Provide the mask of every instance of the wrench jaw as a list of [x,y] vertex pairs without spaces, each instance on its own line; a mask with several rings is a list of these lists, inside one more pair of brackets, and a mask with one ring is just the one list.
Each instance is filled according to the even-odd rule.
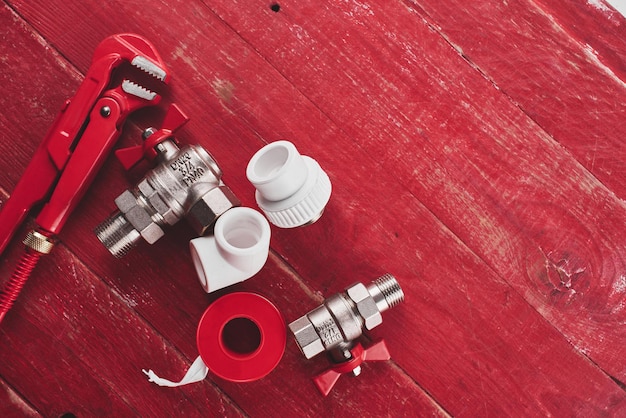
[[148,101],[158,101],[157,97],[157,93],[152,91],[147,88],[125,78],[121,85],[122,90],[126,93]]
[[144,71],[153,77],[164,83],[170,82],[167,71],[162,67],[158,65],[154,62],[144,56],[139,55],[132,59],[131,64],[135,67]]
[[[159,86],[168,84],[170,80],[170,74],[158,52],[151,43],[138,35],[127,33],[110,36],[101,42],[94,53],[92,68],[99,68],[104,65],[107,69],[108,79],[107,83],[111,83],[111,74],[125,63],[129,64],[140,71],[121,79],[120,83],[113,86],[109,85],[107,91],[101,95],[105,97],[111,97],[120,103],[122,110],[122,118],[126,117],[129,113],[142,107],[156,105],[160,102],[161,96],[151,88],[156,80]],[[147,76],[144,80],[142,74]],[[142,83],[147,80],[148,84]]]
[[95,50],[93,57],[93,62],[96,63],[101,60],[103,65],[109,65],[109,72],[124,61],[141,70],[158,80],[167,84],[170,78],[170,74],[159,54],[152,44],[145,39],[136,34],[125,33],[110,36],[102,41]]
[[[68,100],[55,124],[43,141],[54,164],[61,172],[70,157],[71,151],[77,144],[93,107],[106,90],[116,87],[123,80],[114,78],[126,69],[134,68],[133,76],[138,79],[128,80],[139,87],[143,81],[151,82],[156,85],[168,84],[170,79],[170,73],[155,48],[146,40],[136,34],[117,34],[105,38],[97,47],[93,55],[91,64],[82,83],[72,99]],[[128,91],[140,91],[129,87]],[[124,69],[124,64],[129,65]]]

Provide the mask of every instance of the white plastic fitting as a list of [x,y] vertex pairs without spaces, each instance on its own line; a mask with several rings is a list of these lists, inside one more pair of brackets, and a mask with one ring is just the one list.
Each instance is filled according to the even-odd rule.
[[320,218],[326,205],[329,201],[332,189],[330,179],[315,160],[307,156],[301,156],[294,144],[288,141],[282,140],[267,145],[254,154],[247,167],[246,173],[248,180],[256,187],[256,201],[272,224],[284,228],[292,228],[312,223]]
[[190,248],[194,264],[201,283],[205,291],[209,293],[248,279],[256,274],[262,268],[266,261],[269,253],[270,233],[270,225],[262,214],[253,209],[245,207],[237,207],[229,210],[219,217],[215,224],[213,235],[194,239],[190,241]]

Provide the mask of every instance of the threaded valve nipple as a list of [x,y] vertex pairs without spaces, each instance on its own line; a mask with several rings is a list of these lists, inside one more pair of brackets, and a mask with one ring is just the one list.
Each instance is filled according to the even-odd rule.
[[121,258],[127,254],[137,243],[141,237],[139,233],[126,219],[119,211],[98,226],[95,230],[97,237],[116,258]]
[[404,293],[395,277],[388,273],[373,281],[380,290],[388,304],[389,308],[393,307],[404,301]]

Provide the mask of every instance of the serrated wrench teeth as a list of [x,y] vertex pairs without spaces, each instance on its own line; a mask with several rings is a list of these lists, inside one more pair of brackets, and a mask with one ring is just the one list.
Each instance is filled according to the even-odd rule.
[[150,101],[154,100],[157,95],[156,93],[149,90],[129,80],[124,80],[122,83],[122,90],[127,93],[146,100]]
[[166,71],[151,61],[147,58],[143,56],[135,56],[131,62],[132,65],[140,69],[161,81],[164,81],[167,75]]

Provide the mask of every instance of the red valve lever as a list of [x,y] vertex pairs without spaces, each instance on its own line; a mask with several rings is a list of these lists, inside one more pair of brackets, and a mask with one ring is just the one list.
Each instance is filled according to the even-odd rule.
[[379,340],[366,349],[358,342],[350,351],[352,358],[336,365],[315,377],[314,382],[317,387],[324,396],[328,395],[342,374],[351,373],[365,361],[386,361],[390,359],[390,354],[384,340]]
[[116,156],[126,170],[130,170],[139,163],[142,159],[146,159],[148,162],[152,162],[158,154],[156,150],[156,146],[165,140],[170,139],[177,143],[174,133],[186,123],[189,119],[179,107],[175,104],[171,104],[165,116],[161,129],[155,132],[145,139],[142,145],[133,146],[115,151]]
[[[164,83],[169,80],[169,75],[160,57],[152,45],[142,37],[132,34],[118,34],[106,38],[96,49],[92,63],[82,83],[73,98],[67,101],[40,145],[15,189],[0,212],[0,255],[4,251],[14,233],[34,205],[41,203],[45,205],[36,220],[38,232],[27,237],[28,252],[46,253],[50,250],[54,236],[58,234],[72,211],[86,191],[120,134],[123,123],[128,114],[139,108],[158,104],[161,96],[125,78],[118,87],[112,86],[112,72],[126,62]],[[0,320],[9,309],[34,266],[34,261],[24,261],[28,268],[19,267],[0,293]]]

